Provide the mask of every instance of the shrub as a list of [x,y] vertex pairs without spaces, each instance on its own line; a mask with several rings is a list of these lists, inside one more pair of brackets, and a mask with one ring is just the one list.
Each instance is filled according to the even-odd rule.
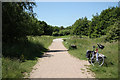
[[119,32],[120,22],[115,22],[115,24],[110,26],[108,29],[108,31],[105,38],[105,41],[107,41],[111,42],[115,40],[115,41],[118,40],[119,36]]
[[59,36],[59,33],[56,31],[57,32],[53,32],[52,35],[55,36]]
[[69,35],[70,33],[70,31],[68,30],[61,30],[59,33],[60,37],[61,36]]

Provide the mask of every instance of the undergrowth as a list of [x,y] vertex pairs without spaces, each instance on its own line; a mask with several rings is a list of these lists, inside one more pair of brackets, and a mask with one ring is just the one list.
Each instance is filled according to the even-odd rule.
[[[86,55],[86,51],[88,50],[92,50],[92,47],[95,46],[97,47],[97,43],[100,43],[106,47],[102,50],[98,49],[100,50],[98,51],[106,56],[108,57],[105,59],[105,62],[103,66],[102,67],[98,67],[94,66],[91,65],[90,70],[94,72],[96,74],[95,77],[98,78],[118,78],[118,41],[110,43],[108,42],[104,42],[102,39],[102,38],[91,39],[87,37],[80,38],[78,37],[72,37],[69,39],[65,39],[63,43],[64,43],[65,47],[69,49],[69,53],[74,56],[82,60],[87,60]],[[71,45],[76,45],[77,49],[73,49],[69,48],[72,46]]]
[[42,54],[46,51],[48,50],[48,46],[52,43],[53,37],[47,36],[35,36],[33,37],[31,36],[26,37],[29,39],[27,40],[25,40],[12,43],[3,43],[3,51],[2,66],[2,77],[5,78],[22,78],[27,74],[30,72],[31,72],[32,68],[36,63],[37,62],[37,58],[42,57]]

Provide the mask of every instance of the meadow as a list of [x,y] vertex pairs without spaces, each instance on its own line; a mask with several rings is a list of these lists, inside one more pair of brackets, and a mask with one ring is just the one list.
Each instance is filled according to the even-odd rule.
[[[70,54],[80,59],[81,60],[87,60],[86,55],[86,51],[89,50],[93,50],[93,46],[96,46],[97,48],[97,43],[100,43],[106,47],[102,50],[98,49],[100,50],[98,51],[106,56],[108,57],[105,60],[105,61],[104,65],[100,67],[96,66],[92,66],[91,64],[89,69],[95,73],[95,77],[98,78],[118,78],[118,41],[112,42],[113,43],[105,42],[104,42],[103,38],[99,38],[91,39],[87,37],[80,38],[76,36],[72,36],[74,37],[70,37],[69,39],[65,39],[63,43],[64,44],[66,48],[68,48]],[[77,49],[73,49],[72,50],[71,45],[76,45],[77,47]]]
[[4,56],[2,58],[2,77],[5,78],[21,78],[29,76],[29,74],[32,70],[33,66],[37,63],[37,59],[41,57],[43,57],[41,56],[45,53],[44,52],[48,50],[48,46],[52,43],[53,37],[47,36],[30,36],[26,37],[29,39],[27,41],[23,40],[25,41],[20,41],[15,43],[11,43],[7,44],[8,43],[3,43],[3,52]]

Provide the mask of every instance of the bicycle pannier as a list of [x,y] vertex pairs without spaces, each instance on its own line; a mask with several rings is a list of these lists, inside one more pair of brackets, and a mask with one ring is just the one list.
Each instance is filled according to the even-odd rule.
[[91,51],[87,50],[86,55],[87,58],[90,58],[90,55]]

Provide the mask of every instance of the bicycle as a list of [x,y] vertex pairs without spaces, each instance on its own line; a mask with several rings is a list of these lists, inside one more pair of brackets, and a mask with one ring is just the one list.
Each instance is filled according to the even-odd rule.
[[98,52],[99,47],[100,49],[104,49],[104,46],[100,44],[97,44],[98,46],[95,51],[95,46],[93,46],[93,51],[87,50],[86,55],[87,59],[88,57],[88,62],[94,66],[95,65],[97,65],[102,66],[104,63],[104,58],[105,60],[106,56],[102,54],[100,54]]

